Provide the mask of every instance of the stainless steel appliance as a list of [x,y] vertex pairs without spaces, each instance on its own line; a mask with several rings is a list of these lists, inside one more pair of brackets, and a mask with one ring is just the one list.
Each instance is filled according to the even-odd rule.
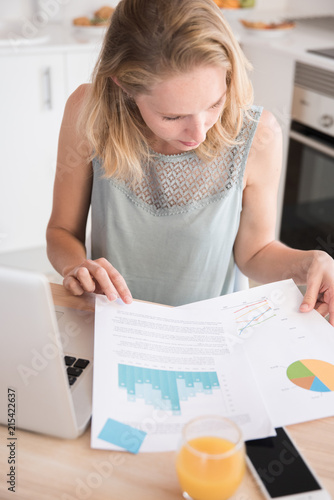
[[311,53],[325,57],[332,58],[333,60],[334,56],[334,47],[330,47],[330,48],[317,49],[313,50],[313,49],[308,50],[309,53]]
[[296,63],[294,94],[286,176],[280,237],[281,241],[294,248],[307,249],[321,248],[334,257],[334,72],[300,63]]

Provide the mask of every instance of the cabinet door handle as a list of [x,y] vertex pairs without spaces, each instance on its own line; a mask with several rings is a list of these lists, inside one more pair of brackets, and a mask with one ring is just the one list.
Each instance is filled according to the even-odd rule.
[[43,108],[49,110],[53,109],[52,108],[52,98],[51,77],[51,69],[52,68],[48,67],[44,69],[43,74]]

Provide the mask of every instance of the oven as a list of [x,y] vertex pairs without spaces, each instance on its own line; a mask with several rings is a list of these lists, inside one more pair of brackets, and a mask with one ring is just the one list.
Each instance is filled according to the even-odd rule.
[[334,72],[300,63],[296,63],[294,94],[292,111],[284,194],[280,236],[280,240],[291,247],[307,250],[312,249],[320,249],[324,250],[334,257]]

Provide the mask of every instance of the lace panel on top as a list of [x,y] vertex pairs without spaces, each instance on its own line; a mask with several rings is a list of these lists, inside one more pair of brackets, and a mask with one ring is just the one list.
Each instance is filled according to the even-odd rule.
[[243,173],[259,116],[259,112],[253,108],[249,113],[255,121],[245,117],[243,126],[237,138],[240,144],[227,148],[208,164],[199,159],[194,151],[173,155],[154,154],[147,165],[143,166],[144,175],[141,181],[134,189],[126,182],[109,179],[115,186],[122,191],[136,204],[155,215],[167,215],[181,213],[197,207],[206,205],[225,196],[231,187],[242,184]]

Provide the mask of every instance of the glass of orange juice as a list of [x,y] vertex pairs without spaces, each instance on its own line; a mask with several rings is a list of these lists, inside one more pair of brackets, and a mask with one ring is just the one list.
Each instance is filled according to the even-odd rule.
[[241,431],[233,421],[223,417],[209,415],[196,418],[187,423],[183,428],[181,444],[178,450],[176,458],[176,470],[184,498],[192,500],[225,500],[231,497],[240,485],[245,471],[245,447]]

